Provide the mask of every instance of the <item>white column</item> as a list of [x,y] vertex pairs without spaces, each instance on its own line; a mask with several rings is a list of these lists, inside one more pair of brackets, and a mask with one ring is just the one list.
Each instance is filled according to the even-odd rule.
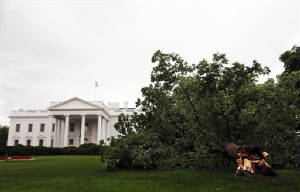
[[62,135],[63,137],[62,130],[62,120],[58,120],[60,121],[57,123],[59,123],[57,131],[57,143],[58,147],[62,147]]
[[59,147],[63,147],[64,143],[64,129],[63,129],[65,125],[65,121],[61,120],[60,121],[59,137]]
[[103,127],[103,135],[102,137],[104,141],[105,143],[107,139],[107,135],[106,122],[106,118],[104,118]]
[[50,115],[49,118],[49,124],[47,132],[47,141],[48,139],[46,146],[51,147],[51,137],[52,133],[53,119],[54,121],[53,116]]
[[66,115],[65,118],[65,123],[64,138],[64,143],[63,141],[64,145],[62,146],[67,147],[68,145],[68,139],[69,125],[69,115]]
[[81,134],[80,141],[80,145],[84,144],[85,132],[85,115],[82,115],[81,124]]
[[59,143],[58,136],[59,130],[58,132],[59,128],[59,121],[60,120],[56,119],[54,133],[54,145],[55,147],[59,147]]
[[97,144],[99,144],[99,142],[101,139],[101,135],[102,121],[102,116],[100,115],[98,115],[98,119],[97,132]]
[[106,135],[105,136],[107,141],[108,135],[108,125],[107,127],[108,123],[108,120],[106,120],[105,122],[105,126],[106,132],[105,130]]

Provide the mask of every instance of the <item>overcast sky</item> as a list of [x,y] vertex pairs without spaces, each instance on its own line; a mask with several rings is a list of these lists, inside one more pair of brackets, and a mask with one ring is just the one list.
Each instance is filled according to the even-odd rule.
[[282,72],[283,66],[278,60],[279,55],[286,50],[290,49],[294,44],[299,44],[299,0],[274,0],[224,1],[204,0],[192,1],[185,0],[179,1],[166,1],[92,0],[37,0],[25,1],[1,0],[1,5],[1,37],[1,72],[0,124],[9,124],[8,116],[11,110],[22,109],[44,109],[48,106],[50,101],[62,101],[76,96],[86,100],[94,100],[94,94],[95,80],[100,84],[97,90],[97,99],[106,102],[120,102],[129,101],[129,106],[133,106],[136,99],[141,96],[140,89],[150,83],[150,73],[152,68],[151,57],[154,52],[159,49],[165,52],[174,52],[179,54],[190,63],[196,63],[204,58],[211,59],[212,54],[216,52],[226,53],[230,61],[237,61],[250,65],[252,60],[256,59],[264,66],[269,66],[272,72],[269,77],[274,77]]

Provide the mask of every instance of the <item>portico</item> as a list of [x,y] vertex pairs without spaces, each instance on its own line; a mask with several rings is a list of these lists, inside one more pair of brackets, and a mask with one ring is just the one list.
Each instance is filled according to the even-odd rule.
[[[54,143],[57,147],[78,146],[85,143],[98,143],[103,139],[106,143],[107,135],[107,127],[109,119],[109,114],[108,110],[103,107],[98,106],[88,102],[76,98],[71,100],[64,103],[60,103],[49,107],[48,110],[50,114],[51,120],[49,121],[60,121],[59,123],[55,124],[54,129]],[[51,140],[50,135],[48,140]],[[56,127],[57,131],[55,131]]]
[[99,143],[100,140],[104,140],[106,143],[107,135],[107,127],[109,119],[103,115],[99,114],[74,114],[70,115],[69,113],[64,115],[55,115],[51,116],[50,122],[56,122],[54,128],[54,136],[52,137],[50,133],[48,136],[49,146],[51,145],[51,137],[54,138],[54,146],[57,147],[78,146],[85,143]]

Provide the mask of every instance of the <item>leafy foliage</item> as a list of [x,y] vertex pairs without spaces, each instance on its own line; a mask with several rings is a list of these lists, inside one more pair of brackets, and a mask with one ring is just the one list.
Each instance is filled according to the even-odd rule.
[[295,46],[290,50],[288,50],[281,54],[279,59],[284,63],[284,67],[285,69],[284,73],[289,74],[294,71],[299,71],[300,69],[300,56],[299,58],[300,52],[300,47]]
[[293,49],[284,53],[280,58],[285,63],[286,71],[278,77],[277,83],[272,79],[260,84],[257,80],[259,76],[268,74],[270,70],[254,60],[251,66],[246,65],[236,62],[230,64],[225,55],[217,53],[213,55],[212,61],[203,60],[196,64],[189,65],[177,54],[166,54],[159,51],[155,52],[152,58],[152,62],[157,64],[151,72],[151,85],[142,88],[143,99],[138,99],[136,105],[142,109],[143,113],[130,116],[122,114],[119,117],[119,122],[114,125],[119,132],[121,137],[112,140],[111,145],[103,157],[108,163],[108,169],[125,168],[162,169],[172,169],[177,167],[186,168],[192,167],[208,169],[225,168],[232,169],[234,160],[228,158],[224,150],[224,144],[231,142],[241,145],[252,145],[262,147],[271,154],[271,162],[282,167],[291,168],[299,167],[299,138],[296,134],[296,130],[299,129],[299,91],[294,86],[299,79],[299,68],[295,68],[293,62],[298,62],[293,54],[298,54],[299,47],[294,47]]
[[10,129],[6,126],[1,126],[0,124],[0,146],[6,145],[7,144],[8,134],[8,129]]

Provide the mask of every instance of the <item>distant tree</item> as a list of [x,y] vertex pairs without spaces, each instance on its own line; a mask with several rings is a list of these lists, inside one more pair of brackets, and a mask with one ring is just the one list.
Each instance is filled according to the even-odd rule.
[[300,69],[300,48],[299,46],[295,46],[290,50],[288,50],[281,54],[279,58],[284,64],[284,69],[285,67],[284,73],[289,74],[294,71],[299,71]]
[[7,145],[8,133],[8,129],[10,129],[6,126],[1,126],[0,124],[0,146],[1,146]]

